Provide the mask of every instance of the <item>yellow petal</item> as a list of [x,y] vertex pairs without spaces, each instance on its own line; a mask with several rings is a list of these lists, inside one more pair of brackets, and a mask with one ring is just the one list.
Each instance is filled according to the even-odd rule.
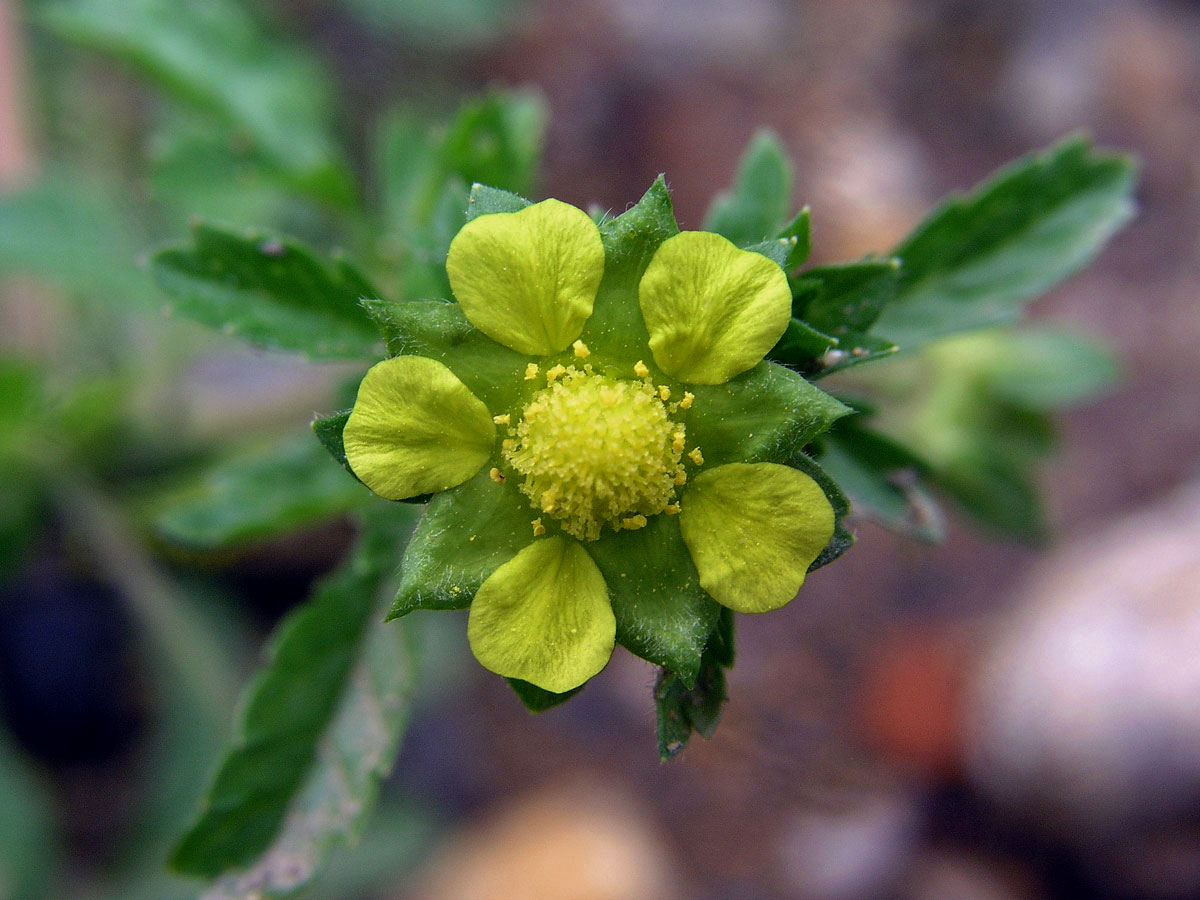
[[365,376],[343,434],[347,460],[357,476],[375,493],[388,499],[399,500],[444,490],[470,479],[490,458],[497,430],[485,405],[442,363],[420,356],[399,356],[374,365]]
[[834,512],[822,489],[811,477],[795,469],[772,463],[730,463],[696,475],[681,501],[680,528],[699,575],[701,586],[720,604],[738,612],[753,613],[775,610],[791,601],[803,583],[809,566],[829,542],[834,530]]
[[741,250],[719,235],[703,232],[683,232],[666,240],[657,250],[639,283],[639,302],[650,337],[648,342],[658,366],[670,376],[689,383],[720,384],[758,364],[784,333],[791,317],[791,295],[786,276],[776,263],[757,253]]
[[492,339],[520,353],[541,356],[562,351],[578,338],[591,311],[604,270],[604,249],[597,225],[581,210],[552,198],[513,213],[497,213],[480,216],[466,224],[452,241],[447,257],[447,271],[452,289],[468,320]]
[[603,576],[584,548],[572,539],[556,536],[534,541],[497,570],[481,585],[469,609],[468,636],[472,651],[483,667],[503,676],[521,679],[549,691],[561,693],[579,686],[603,669],[610,658],[615,640],[615,621]]

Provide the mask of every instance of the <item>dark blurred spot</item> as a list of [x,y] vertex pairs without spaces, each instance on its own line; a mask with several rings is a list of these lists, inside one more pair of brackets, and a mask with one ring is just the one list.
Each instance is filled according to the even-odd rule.
[[31,754],[52,765],[103,764],[133,743],[141,725],[131,681],[129,628],[114,594],[104,586],[67,576],[45,560],[0,587],[0,713],[14,736]]

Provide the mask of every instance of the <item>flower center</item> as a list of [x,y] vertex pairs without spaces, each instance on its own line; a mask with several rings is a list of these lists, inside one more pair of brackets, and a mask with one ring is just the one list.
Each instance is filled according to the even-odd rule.
[[684,444],[684,427],[670,420],[666,403],[670,391],[656,388],[646,380],[622,381],[590,372],[590,365],[585,372],[570,368],[560,371],[546,388],[536,393],[524,410],[513,439],[504,442],[504,458],[526,479],[519,487],[535,509],[558,520],[565,532],[584,540],[597,540],[604,525],[617,530],[644,527],[648,516],[679,510],[674,501],[676,488],[685,478],[681,457]]

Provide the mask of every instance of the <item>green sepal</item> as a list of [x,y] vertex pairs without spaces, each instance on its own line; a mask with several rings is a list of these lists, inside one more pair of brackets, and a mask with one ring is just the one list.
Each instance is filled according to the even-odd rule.
[[707,740],[715,733],[727,695],[724,669],[732,667],[734,659],[734,617],[732,611],[722,608],[718,623],[704,652],[699,673],[694,684],[689,687],[678,674],[665,669],[659,672],[654,691],[657,739],[660,758],[664,763],[679,754],[690,740],[693,730]]
[[163,507],[154,520],[155,528],[169,540],[188,547],[210,549],[226,547],[293,531],[306,525],[343,514],[362,502],[366,495],[359,486],[329,465],[324,452],[305,434],[218,461],[189,484],[172,492],[154,505]]
[[[351,413],[351,409],[314,419],[311,426],[317,438],[335,460],[358,481],[363,483],[350,465],[346,456],[343,433]],[[401,500],[396,502],[420,505],[428,502],[433,495],[423,494]]]
[[793,313],[818,330],[839,338],[852,332],[867,333],[886,305],[895,297],[901,274],[901,262],[894,259],[866,260],[850,264],[819,267],[807,270],[793,282]]
[[507,678],[506,680],[514,692],[529,712],[534,713],[541,713],[558,706],[572,698],[585,687],[586,683],[568,691],[560,693],[551,692],[525,681],[515,678]]
[[376,293],[359,273],[343,261],[328,266],[299,243],[261,233],[238,234],[200,222],[193,227],[193,244],[162,249],[151,258],[151,270],[159,287],[174,298],[167,309],[264,348],[302,352],[313,358],[370,357],[377,351],[378,340],[371,322],[358,304],[362,296]]
[[680,532],[678,517],[661,514],[652,518],[644,528],[634,531],[607,532],[598,540],[585,545],[605,578],[617,625],[617,642],[639,657],[677,673],[689,687],[694,684],[703,651],[716,624],[721,607],[699,586],[699,578]]
[[765,361],[722,385],[688,385],[696,397],[692,409],[677,414],[685,424],[688,444],[700,446],[707,467],[733,462],[786,462],[802,447],[831,426],[835,420],[851,412],[840,401],[810,384],[800,375],[782,366]]
[[837,346],[839,342],[838,338],[822,333],[800,319],[792,318],[784,334],[776,345],[767,355],[768,359],[801,371],[811,371],[819,368],[819,362],[827,351]]
[[714,661],[726,668],[732,668],[736,660],[735,639],[735,615],[733,611],[726,608],[722,608],[718,619],[717,626],[706,648],[706,653],[710,654]]
[[352,177],[330,133],[334,109],[331,79],[314,54],[260,28],[257,15],[235,0],[207,0],[202,4],[178,3],[168,0],[71,0],[37,8],[40,19],[62,38],[127,63],[183,103],[219,121],[229,133],[258,150],[258,156],[296,186],[322,202],[346,208],[354,201]]
[[495,213],[508,213],[517,212],[531,205],[530,201],[512,192],[477,183],[472,185],[468,199],[466,214],[466,220],[470,221],[480,216]]
[[387,619],[394,619],[419,609],[460,609],[468,607],[481,584],[501,565],[507,562],[534,539],[531,522],[535,516],[527,500],[512,483],[500,484],[493,482],[486,468],[464,484],[433,496],[410,541],[403,561],[401,583]]
[[663,241],[679,232],[664,177],[660,175],[639,202],[618,217],[606,221],[599,227],[606,255],[604,276],[597,293],[591,318],[586,323],[581,338],[594,353],[631,363],[643,358],[650,365],[649,336],[638,301],[638,285],[651,259]]
[[788,465],[805,473],[817,483],[825,494],[833,509],[835,518],[834,531],[829,543],[808,568],[810,573],[837,559],[855,543],[855,535],[844,525],[844,520],[849,514],[851,509],[849,500],[838,484],[807,453],[799,452],[786,461]]
[[896,533],[934,544],[944,539],[944,523],[939,507],[922,485],[928,474],[928,465],[909,449],[881,433],[862,424],[860,415],[838,421],[822,438],[821,466],[850,498],[853,515],[873,521]]
[[361,304],[384,337],[390,356],[417,355],[441,361],[495,414],[509,411],[528,390],[524,377],[525,368],[533,359],[506,348],[486,336],[470,323],[457,303],[434,300],[397,301],[370,299]]
[[806,261],[811,251],[811,214],[809,206],[805,206],[797,214],[794,219],[783,228],[776,237],[789,242],[791,247],[784,264],[785,271],[791,272]]
[[1136,167],[1128,157],[1094,151],[1089,138],[1076,136],[1010,164],[966,194],[952,196],[909,235],[892,253],[904,261],[898,296],[879,317],[879,328],[907,350],[949,333],[1016,321],[1024,302],[1043,293],[1087,263],[1132,216]]
[[779,138],[768,130],[762,129],[753,136],[739,161],[732,190],[717,195],[704,219],[703,230],[720,234],[742,248],[764,240],[778,232],[790,202],[792,176],[791,167]]
[[344,429],[352,410],[348,410],[332,413],[325,416],[318,416],[312,421],[311,426],[315,436],[321,444],[342,467],[346,471],[357,479],[357,475],[353,471],[348,462],[345,450],[343,436]]

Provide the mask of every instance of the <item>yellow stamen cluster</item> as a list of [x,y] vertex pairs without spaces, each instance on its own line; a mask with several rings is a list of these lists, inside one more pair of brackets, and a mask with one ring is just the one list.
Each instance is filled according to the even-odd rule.
[[504,442],[504,459],[526,479],[519,487],[537,511],[554,518],[566,532],[582,540],[596,540],[605,526],[615,530],[644,528],[649,517],[666,511],[674,504],[682,468],[683,427],[671,420],[657,387],[645,381],[622,381],[590,372],[569,368],[549,379],[547,387],[533,396],[513,433],[516,439]]

